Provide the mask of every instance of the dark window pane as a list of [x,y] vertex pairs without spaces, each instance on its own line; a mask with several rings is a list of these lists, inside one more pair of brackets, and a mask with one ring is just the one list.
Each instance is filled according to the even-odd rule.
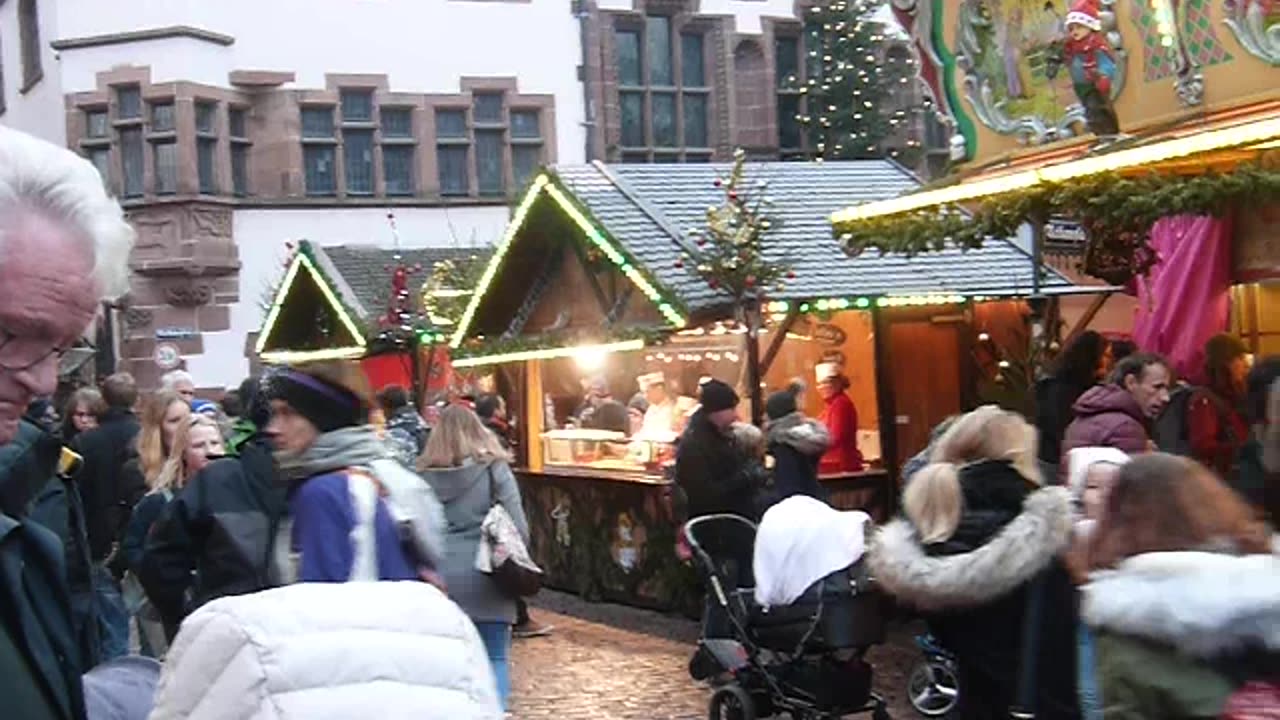
[[414,175],[413,171],[415,148],[409,145],[392,145],[383,147],[383,160],[385,187],[386,195],[413,195],[415,191],[413,179]]
[[42,79],[42,61],[41,54],[42,50],[39,33],[39,19],[36,0],[20,0],[18,7],[18,13],[21,53],[23,65],[23,89],[29,89]]
[[688,147],[708,147],[707,96],[699,94],[685,94],[683,107],[684,117],[683,127],[684,133],[684,144]]
[[125,87],[117,89],[118,118],[122,119],[133,119],[142,117],[142,104],[140,90],[138,87]]
[[109,169],[110,159],[110,150],[104,147],[88,150],[86,154],[103,179],[104,184],[109,185],[110,175]]
[[368,130],[346,130],[343,134],[346,189],[349,194],[372,194],[374,190],[373,171],[373,132]]
[[233,192],[236,196],[244,196],[248,194],[248,145],[234,144],[231,147],[231,169]]
[[231,108],[228,113],[229,117],[229,133],[232,137],[247,138],[247,111],[242,108]]
[[623,153],[621,157],[622,164],[646,164],[650,162],[648,154],[643,152],[637,152],[635,153]]
[[437,149],[440,186],[442,195],[469,195],[468,148],[460,147],[442,146]]
[[662,16],[648,16],[646,20],[646,34],[650,84],[669,86],[675,84],[672,69],[672,56],[670,22],[669,18]]
[[480,93],[473,96],[473,120],[478,123],[503,123],[503,95],[499,93]]
[[790,87],[799,82],[799,43],[797,38],[789,37],[777,38],[775,45],[775,57],[777,80],[777,87]]
[[198,175],[199,181],[199,191],[204,194],[216,194],[218,190],[216,179],[215,162],[217,141],[210,139],[200,139],[197,144]]
[[676,125],[675,95],[667,93],[655,93],[651,96],[653,119],[653,142],[655,146],[672,147],[678,144]]
[[513,175],[516,188],[522,188],[539,168],[542,162],[541,155],[542,146],[532,145],[517,145],[512,147],[513,159]]
[[475,136],[476,146],[476,165],[479,193],[483,195],[499,195],[506,191],[503,175],[503,153],[505,144],[502,131],[477,131]]
[[436,110],[436,134],[438,138],[467,138],[466,114],[464,110]]
[[151,120],[151,129],[155,132],[173,131],[175,127],[174,106],[171,102],[163,104],[156,104],[151,106],[152,117]]
[[691,153],[686,155],[684,162],[687,164],[698,163],[710,163],[712,158],[711,154],[701,154]]
[[120,134],[122,174],[124,181],[124,197],[138,197],[143,195],[144,161],[144,150],[142,132],[140,128],[123,130]]
[[177,186],[177,147],[175,143],[169,142],[153,144],[155,179],[155,194],[172,194],[176,192]]
[[196,122],[196,126],[197,132],[212,134],[217,132],[217,103],[200,102],[195,104]]
[[340,100],[343,122],[371,122],[373,117],[373,105],[372,92],[367,90],[341,90],[340,95]]
[[535,110],[524,110],[520,111],[512,110],[511,115],[511,132],[513,138],[541,138],[541,131],[539,117],[539,112]]
[[656,164],[675,164],[680,162],[680,158],[678,154],[662,153],[655,153],[653,162]]
[[381,113],[381,128],[384,137],[393,138],[409,138],[413,137],[412,118],[412,110],[405,108],[382,108]]
[[620,84],[625,85],[638,86],[643,84],[639,33],[629,31],[621,31],[616,34],[617,42],[617,59]]
[[310,145],[304,147],[304,157],[306,192],[308,195],[319,196],[333,195],[336,189],[334,172],[335,150],[332,145]]
[[90,111],[86,113],[86,135],[90,138],[106,138],[108,135],[108,116],[106,111]]
[[645,145],[645,126],[644,93],[621,93],[622,145],[636,147]]
[[777,99],[778,103],[778,113],[779,143],[781,148],[802,148],[802,127],[796,116],[800,114],[801,104],[801,96],[796,94],[780,94]]
[[706,86],[704,61],[703,36],[695,34],[687,34],[682,36],[682,66],[683,84],[688,87],[701,87]]
[[304,138],[332,138],[334,134],[333,108],[324,107],[322,108],[303,108],[301,112],[302,124],[302,134]]

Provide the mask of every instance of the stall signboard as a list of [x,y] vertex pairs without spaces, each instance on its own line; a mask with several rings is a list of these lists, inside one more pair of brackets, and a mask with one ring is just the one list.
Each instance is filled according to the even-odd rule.
[[920,78],[936,101],[936,108],[962,138],[968,159],[979,163],[1063,140],[1134,135],[1186,118],[1274,97],[1280,82],[1280,12],[1271,0],[1155,0],[1129,3],[1106,0],[893,0],[894,14],[912,36],[921,60]]

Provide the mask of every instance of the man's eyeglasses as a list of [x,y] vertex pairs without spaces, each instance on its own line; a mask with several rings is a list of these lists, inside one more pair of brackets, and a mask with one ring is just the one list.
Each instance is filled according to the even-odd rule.
[[0,369],[12,372],[21,372],[40,366],[51,359],[58,363],[68,351],[68,348],[63,348],[55,345],[50,347],[48,340],[22,337],[0,328]]

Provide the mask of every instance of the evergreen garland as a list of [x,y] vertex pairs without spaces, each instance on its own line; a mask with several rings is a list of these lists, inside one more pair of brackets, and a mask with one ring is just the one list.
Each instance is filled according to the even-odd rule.
[[979,248],[987,239],[1014,237],[1019,227],[1035,218],[1065,217],[1082,223],[1088,237],[1082,271],[1118,285],[1148,272],[1158,259],[1148,243],[1150,227],[1162,217],[1183,214],[1220,216],[1235,207],[1280,202],[1280,170],[1251,163],[1224,173],[1210,172],[1191,176],[1165,172],[1131,176],[1109,173],[1089,176],[1061,184],[1041,184],[987,199],[970,210],[951,205],[852,222],[836,227],[841,241],[854,256],[869,249],[912,256],[922,252],[939,251],[950,245],[964,249]]

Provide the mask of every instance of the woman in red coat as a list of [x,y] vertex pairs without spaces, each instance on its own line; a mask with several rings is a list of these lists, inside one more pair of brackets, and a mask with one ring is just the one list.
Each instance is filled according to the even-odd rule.
[[817,366],[816,371],[819,392],[826,406],[819,418],[829,431],[831,444],[819,463],[819,474],[835,474],[861,471],[864,467],[863,457],[857,445],[857,411],[852,401],[845,392],[850,385],[848,379],[840,373],[838,365],[832,363],[822,363]]

